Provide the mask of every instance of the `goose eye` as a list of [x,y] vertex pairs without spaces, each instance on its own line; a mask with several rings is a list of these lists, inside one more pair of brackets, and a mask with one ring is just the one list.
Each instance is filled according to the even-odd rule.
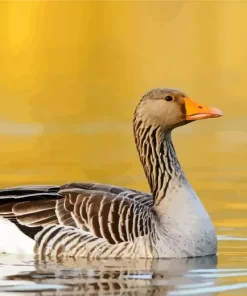
[[165,99],[167,101],[173,101],[173,97],[171,96],[166,96]]

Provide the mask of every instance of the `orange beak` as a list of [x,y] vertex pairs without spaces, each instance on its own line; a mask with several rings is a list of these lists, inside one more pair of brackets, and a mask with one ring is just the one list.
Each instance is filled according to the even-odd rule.
[[188,98],[184,98],[186,113],[186,120],[199,120],[209,118],[214,118],[218,117],[223,116],[223,112],[220,109],[214,108],[199,104]]

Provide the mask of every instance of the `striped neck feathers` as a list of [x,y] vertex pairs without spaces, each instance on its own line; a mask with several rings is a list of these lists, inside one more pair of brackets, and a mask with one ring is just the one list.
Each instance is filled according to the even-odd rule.
[[163,199],[173,190],[177,190],[186,183],[186,179],[180,164],[176,156],[176,153],[173,146],[171,138],[171,131],[165,131],[158,125],[148,124],[139,119],[135,118],[134,121],[134,131],[135,141],[141,163],[142,163],[154,200],[154,205],[158,206]]

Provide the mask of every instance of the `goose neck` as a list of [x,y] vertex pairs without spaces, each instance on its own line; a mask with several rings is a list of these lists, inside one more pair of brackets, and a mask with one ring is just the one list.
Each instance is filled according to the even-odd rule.
[[142,164],[154,199],[154,205],[158,205],[166,196],[170,191],[175,189],[185,183],[186,179],[180,164],[177,158],[171,138],[171,131],[164,131],[160,126],[152,125],[146,126],[141,122],[134,124],[134,128],[135,140],[140,160]]

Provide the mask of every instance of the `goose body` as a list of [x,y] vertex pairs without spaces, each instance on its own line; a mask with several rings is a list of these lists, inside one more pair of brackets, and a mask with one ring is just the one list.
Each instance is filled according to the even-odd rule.
[[217,242],[215,230],[211,220],[207,212],[189,183],[177,159],[171,138],[171,129],[195,120],[221,116],[221,110],[200,105],[187,98],[185,94],[177,90],[169,89],[154,89],[143,96],[135,111],[133,124],[136,144],[140,159],[150,186],[151,194],[116,186],[94,183],[72,183],[59,186],[43,185],[14,187],[0,190],[0,252],[15,253],[32,253],[43,258],[47,256],[64,256],[98,258],[159,258],[192,257],[211,255],[217,253]]

